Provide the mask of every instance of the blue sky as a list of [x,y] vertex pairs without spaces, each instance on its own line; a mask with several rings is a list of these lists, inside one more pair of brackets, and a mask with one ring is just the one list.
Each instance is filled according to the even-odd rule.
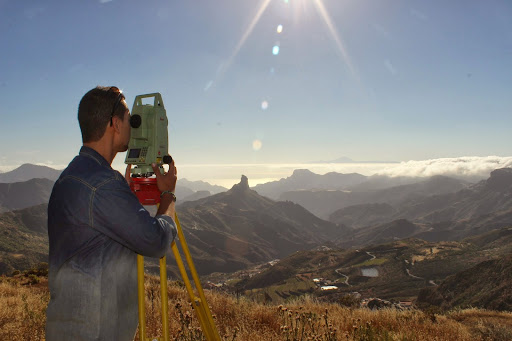
[[[510,156],[512,116],[512,1],[321,0],[109,1],[26,1],[0,0],[0,117],[0,171],[28,162],[59,166],[67,164],[80,148],[81,140],[76,116],[78,103],[84,93],[97,85],[116,85],[124,90],[130,109],[135,95],[153,92],[162,93],[169,120],[170,152],[179,164],[271,164],[331,160],[344,156],[357,160],[402,161],[473,156]],[[118,155],[115,162],[122,165],[125,155]],[[279,54],[273,55],[273,46],[279,46]]]

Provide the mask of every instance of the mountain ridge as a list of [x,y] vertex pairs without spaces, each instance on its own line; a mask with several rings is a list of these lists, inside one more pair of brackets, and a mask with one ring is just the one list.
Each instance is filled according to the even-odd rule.
[[0,173],[0,183],[5,183],[24,182],[36,178],[45,178],[54,181],[58,179],[62,170],[58,170],[51,168],[47,166],[43,166],[26,163],[27,164],[23,164],[15,169],[4,173]]
[[[240,183],[234,185],[230,190],[191,202],[186,202],[180,205],[180,219],[183,223],[189,245],[196,255],[200,255],[196,261],[198,269],[202,273],[215,271],[224,272],[226,268],[232,271],[243,269],[250,265],[267,261],[281,257],[297,250],[308,249],[342,236],[348,229],[320,219],[298,205],[290,202],[276,202],[266,197],[260,195],[255,191],[249,188],[247,177],[242,176]],[[222,244],[227,247],[221,249]]]
[[48,202],[53,187],[54,181],[46,178],[36,178],[21,182],[5,183],[0,183],[0,207],[4,207],[5,210],[15,210],[37,205]]

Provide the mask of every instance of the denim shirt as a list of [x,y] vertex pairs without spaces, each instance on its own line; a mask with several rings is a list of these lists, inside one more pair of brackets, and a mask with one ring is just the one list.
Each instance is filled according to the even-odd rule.
[[152,217],[140,203],[121,174],[111,168],[110,164],[96,151],[84,146],[55,183],[48,206],[49,260],[49,278],[50,300],[47,311],[46,339],[50,341],[59,340],[133,340],[138,323],[136,254],[159,258],[164,256],[176,234],[175,222],[168,216],[160,215]]

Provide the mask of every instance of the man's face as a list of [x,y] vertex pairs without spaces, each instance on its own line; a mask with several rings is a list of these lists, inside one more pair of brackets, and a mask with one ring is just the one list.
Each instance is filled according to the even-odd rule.
[[120,152],[124,152],[128,149],[128,145],[130,140],[131,132],[130,120],[131,116],[129,111],[130,110],[126,109],[122,123],[121,121],[120,138],[120,143],[119,141],[120,147]]

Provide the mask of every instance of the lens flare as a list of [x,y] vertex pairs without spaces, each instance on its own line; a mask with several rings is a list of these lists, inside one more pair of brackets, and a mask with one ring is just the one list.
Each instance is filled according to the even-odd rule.
[[264,100],[261,104],[261,109],[264,110],[268,109],[269,104],[268,101]]
[[324,21],[341,55],[343,60],[354,77],[359,83],[362,83],[357,73],[355,68],[352,64],[350,57],[344,43],[343,42],[340,35],[337,30],[333,22],[326,9],[322,0],[314,0],[314,3],[318,12]]
[[280,48],[279,47],[278,45],[275,45],[272,50],[273,55],[278,55],[279,53]]
[[278,34],[279,33],[282,33],[283,29],[283,26],[282,25],[278,25],[276,30]]
[[260,140],[256,139],[252,142],[252,145],[254,151],[259,151],[262,147],[262,142]]
[[271,0],[263,0],[263,1],[257,12],[239,41],[234,50],[231,54],[227,61],[227,62],[221,64],[217,73],[217,78],[214,80],[217,84],[221,78],[222,78],[224,74],[229,68],[243,45],[252,32],[254,28],[258,22],[261,16],[268,6]]

